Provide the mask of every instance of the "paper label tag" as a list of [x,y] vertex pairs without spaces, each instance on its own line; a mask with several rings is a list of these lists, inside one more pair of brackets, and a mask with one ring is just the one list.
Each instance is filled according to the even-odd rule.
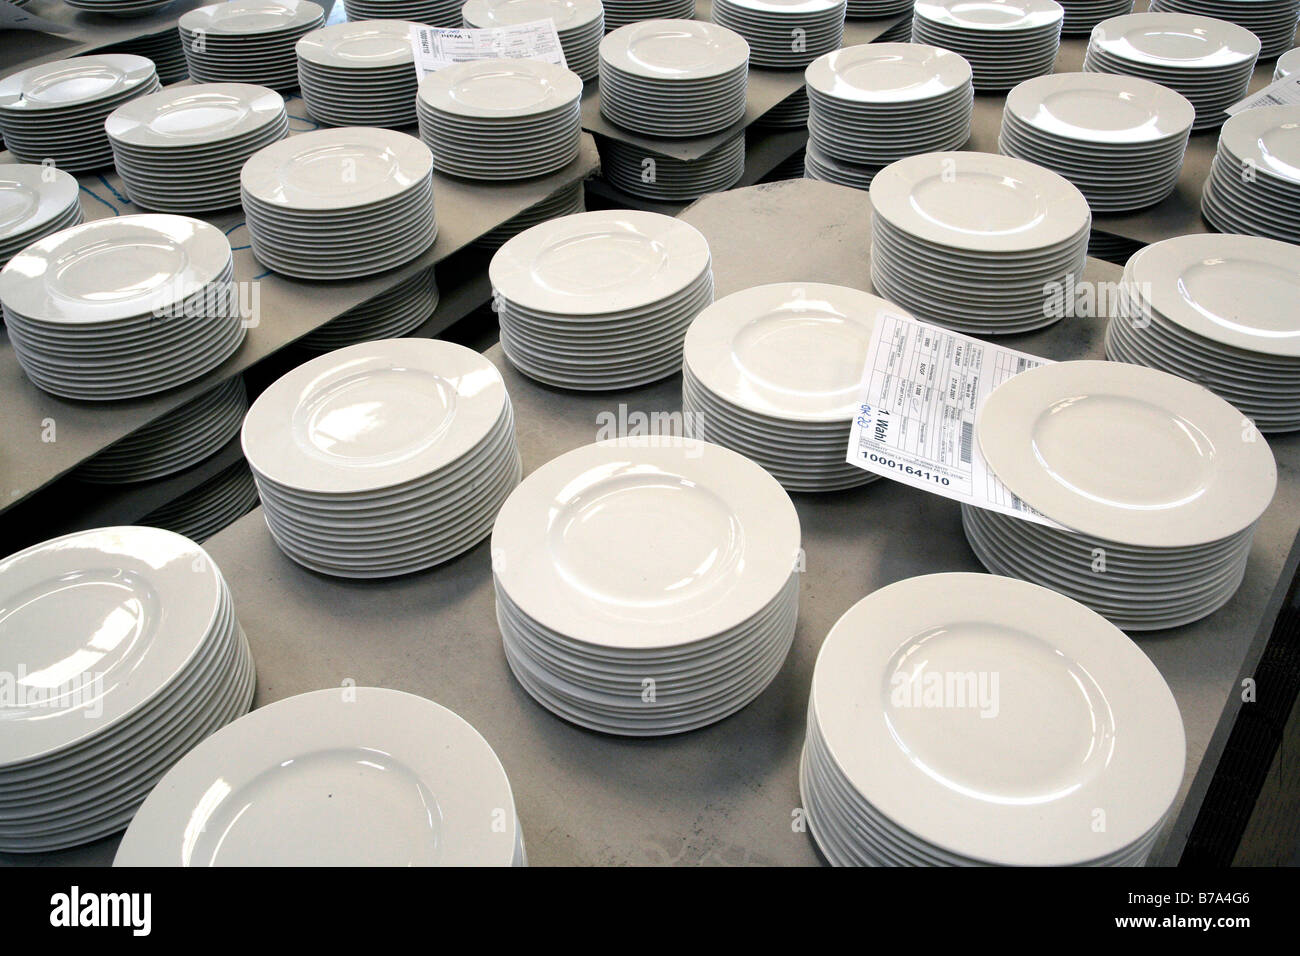
[[965,503],[1061,528],[1012,494],[988,467],[980,451],[975,428],[979,407],[998,385],[1021,372],[1050,362],[1046,360],[898,315],[879,316],[871,341],[860,391],[858,413],[852,426],[847,461],[861,469]]
[[1276,81],[1226,109],[1225,112],[1230,115],[1235,115],[1240,112],[1258,107],[1295,105],[1300,104],[1300,74],[1294,74]]
[[430,73],[458,63],[475,60],[498,58],[536,59],[567,67],[554,21],[548,19],[489,29],[447,29],[411,26],[411,40],[417,74],[421,78]]

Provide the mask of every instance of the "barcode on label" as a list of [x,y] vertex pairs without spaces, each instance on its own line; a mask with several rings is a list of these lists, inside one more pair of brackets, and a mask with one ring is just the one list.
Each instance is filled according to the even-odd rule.
[[1288,105],[1287,101],[1281,97],[1271,94],[1265,94],[1259,102],[1259,105]]
[[965,464],[970,464],[972,460],[973,422],[967,421],[963,421],[961,425],[960,448],[960,461]]

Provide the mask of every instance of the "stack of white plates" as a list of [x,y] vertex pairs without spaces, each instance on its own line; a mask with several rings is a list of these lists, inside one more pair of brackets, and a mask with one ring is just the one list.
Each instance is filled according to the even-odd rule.
[[157,91],[161,87],[153,63],[144,57],[130,54],[97,54],[50,62],[12,74],[0,81],[0,127],[7,149],[20,161],[40,164],[47,161],[71,173],[112,166],[113,156],[104,127],[105,118],[126,101]]
[[536,225],[505,243],[492,259],[489,270],[500,327],[502,349],[513,365],[529,377],[559,387],[583,390],[612,390],[653,382],[677,372],[681,368],[683,340],[691,320],[712,301],[712,268],[707,240],[691,225],[669,216],[632,210],[611,210],[573,215]]
[[862,19],[873,20],[897,17],[904,17],[907,21],[907,28],[910,34],[911,25],[910,20],[915,0],[848,0],[846,13],[847,19]]
[[1123,74],[1145,78],[1182,94],[1196,107],[1195,130],[1218,127],[1226,118],[1225,109],[1245,97],[1260,50],[1260,40],[1247,30],[1226,21],[1186,14],[1140,13],[1112,18],[1099,24],[1091,34],[1083,67],[1085,71]]
[[433,159],[428,147],[410,135],[385,129],[346,128],[308,132],[262,148],[245,163],[241,174],[242,196],[252,250],[259,261],[277,272],[300,278],[353,278],[382,272],[415,258],[433,244],[437,232],[432,185]]
[[[827,167],[830,179],[851,186],[863,180],[868,186],[876,171],[905,156],[960,148],[969,138],[974,95],[971,65],[959,54],[922,44],[877,42],[838,50],[814,61],[805,72],[810,108],[808,121],[809,141],[817,161]],[[840,176],[837,166],[850,166],[848,175]],[[822,162],[828,157],[835,165]]]
[[1230,235],[1196,235],[1174,238],[1145,247],[1127,262],[1124,279],[1125,302],[1120,314],[1112,318],[1107,331],[1107,355],[1113,359],[1154,367],[1200,383],[1225,399],[1267,433],[1300,430],[1300,324],[1295,307],[1300,300],[1300,256],[1293,245],[1257,237]]
[[704,310],[691,325],[685,341],[683,372],[683,409],[688,435],[733,449],[761,465],[790,492],[835,491],[867,483],[878,477],[845,461],[851,424],[858,411],[858,395],[869,344],[878,315],[907,315],[886,301],[858,290],[819,283],[783,283],[754,287],[722,298]]
[[0,269],[16,254],[32,243],[50,234],[81,223],[83,215],[79,201],[79,186],[74,176],[59,169],[37,164],[0,164]]
[[793,129],[807,126],[809,111],[809,100],[806,88],[801,88],[756,119],[756,126]]
[[169,530],[201,543],[255,508],[258,504],[257,489],[251,472],[246,463],[241,459],[174,501],[150,513],[140,520],[140,524]]
[[[894,25],[882,32],[875,42],[898,42],[903,43],[910,42],[912,34],[912,15],[913,3],[908,3],[906,7],[906,15],[901,17]],[[850,15],[850,19],[854,18]]]
[[585,190],[583,181],[579,181],[559,191],[549,198],[526,210],[476,240],[474,244],[482,248],[497,249],[515,235],[543,222],[585,211]]
[[802,68],[824,53],[839,48],[842,43],[847,0],[714,0],[712,7],[713,22],[739,33],[750,45],[750,60],[753,66],[775,68]]
[[1091,220],[1087,202],[1076,187],[1052,171],[1019,159],[974,151],[919,155],[894,163],[875,176],[869,189],[873,208],[871,264],[872,282],[877,292],[929,322],[973,334],[1015,333],[1043,327],[1063,317],[1047,308],[1047,290],[1079,279],[1085,267]]
[[1155,204],[1170,194],[1177,185],[1189,136],[1196,116],[1194,106],[1180,94],[1139,77],[1095,73],[1064,73],[1030,79],[1013,89],[1006,100],[999,143],[1000,152],[1042,165],[1074,183],[1087,199],[1094,214],[1126,212]]
[[310,115],[322,123],[339,126],[411,127],[417,124],[416,105],[418,82],[410,36],[412,22],[402,20],[368,20],[334,24],[312,31],[297,42],[298,80],[305,105]]
[[65,398],[90,401],[127,399],[161,392],[197,378],[221,364],[240,347],[246,331],[233,281],[233,261],[229,243],[220,229],[198,220],[172,215],[149,214],[104,219],[69,228],[35,242],[13,258],[0,274],[0,301],[17,361],[36,387]]
[[145,801],[118,848],[114,866],[283,866],[525,866],[523,840],[508,779],[497,755],[477,731],[459,716],[431,701],[398,691],[370,687],[320,690],[271,703],[222,729],[177,763]]
[[602,175],[617,188],[632,195],[660,202],[690,202],[708,193],[726,190],[740,180],[745,170],[745,134],[741,132],[717,147],[700,159],[686,160],[647,154],[646,149],[612,140],[601,140]]
[[298,62],[295,47],[300,38],[324,25],[325,13],[321,6],[308,0],[231,0],[188,11],[179,19],[179,31],[191,75],[198,82],[246,82],[281,90],[295,89],[298,85]]
[[976,4],[965,0],[918,0],[915,6],[912,38],[914,42],[929,44],[961,54],[971,63],[974,88],[981,91],[1007,90],[1030,77],[1052,73],[1058,51],[1063,17],[1062,6],[1053,0],[984,0]]
[[1056,0],[1064,9],[1062,33],[1069,36],[1088,35],[1097,24],[1107,19],[1128,14],[1133,10],[1134,0]]
[[255,682],[254,665],[225,581],[208,555],[189,539],[154,527],[115,527],[75,533],[33,546],[0,562],[0,605],[7,609],[0,627],[0,666],[12,682],[0,744],[0,851],[20,853],[53,851],[89,842],[122,830],[155,784],[181,756],[222,726],[248,710]]
[[125,53],[146,57],[154,63],[159,80],[163,85],[167,85],[189,79],[189,73],[183,44],[179,32],[175,30],[168,30],[164,32],[132,39],[115,44],[100,51],[106,53]]
[[1284,78],[1300,70],[1300,47],[1284,53],[1277,61],[1273,77],[1274,81]]
[[1229,118],[1222,128],[1210,176],[1202,191],[1202,215],[1214,228],[1224,232],[1263,236],[1300,244],[1300,106],[1272,106],[1244,110]]
[[521,684],[541,705],[574,724],[615,735],[648,736],[686,732],[721,720],[754,700],[779,672],[791,644],[796,623],[800,575],[794,572],[800,541],[799,520],[789,496],[774,479],[747,458],[719,446],[679,438],[646,436],[600,442],[562,455],[533,472],[505,502],[491,536],[498,619],[508,664]]
[[821,152],[809,141],[804,154],[804,176],[809,179],[830,182],[856,189],[869,190],[874,176],[879,170],[875,167],[840,162]]
[[417,106],[420,136],[432,151],[434,166],[440,173],[478,180],[514,180],[544,175],[568,165],[579,153],[581,142],[581,107],[582,79],[564,67],[534,59],[483,59],[456,64],[428,74],[419,84]]
[[133,17],[145,15],[154,10],[170,4],[173,0],[66,0],[69,6],[79,9],[110,16],[125,17]]
[[843,866],[1143,866],[1179,791],[1185,768],[1186,740],[1177,703],[1158,670],[1131,639],[1086,607],[1041,587],[984,574],[950,573],[910,578],[880,589],[857,603],[837,621],[818,653],[812,680],[799,786],[812,837],[830,863]]
[[1300,0],[1151,0],[1150,10],[1158,12],[1185,13],[1202,15],[1233,22],[1253,32],[1261,41],[1260,58],[1272,59],[1292,47],[1300,14]]
[[482,29],[495,28],[552,19],[557,31],[567,68],[586,81],[596,77],[599,69],[599,48],[605,32],[604,13],[601,0],[469,0],[461,10],[465,26]]
[[410,338],[358,344],[314,358],[276,381],[253,403],[243,426],[244,453],[255,475],[267,525],[278,546],[293,560],[317,572],[345,578],[383,578],[424,570],[463,553],[487,536],[502,502],[519,481],[523,467],[516,448],[512,408],[498,370],[477,352],[449,342]]
[[370,300],[353,308],[298,341],[295,345],[312,352],[326,352],[362,342],[401,337],[413,331],[431,317],[440,301],[433,268],[419,270],[410,277]]
[[247,393],[241,376],[235,376],[123,438],[76,469],[73,475],[83,481],[108,484],[125,483],[155,479],[184,470],[202,461],[220,449],[237,434],[248,407]]
[[600,45],[600,111],[608,121],[648,136],[675,137],[701,136],[726,129],[745,117],[749,47],[744,39],[732,31],[712,24],[688,20],[655,20],[626,26],[607,35]]
[[269,88],[245,84],[224,83],[180,86],[135,99],[112,113],[105,123],[117,170],[132,201],[143,208],[165,212],[191,213],[229,208],[240,204],[240,171],[247,158],[266,145],[286,137],[289,123],[282,96]]
[[638,21],[661,19],[691,19],[695,13],[695,0],[603,0],[604,18],[604,29],[608,32]]
[[963,505],[963,522],[973,551],[990,571],[1042,584],[1077,600],[1128,631],[1169,628],[1199,620],[1229,601],[1242,580],[1256,523],[1273,498],[1277,470],[1269,446],[1234,407],[1201,386],[1157,370],[1119,362],[1077,361],[1041,366],[1008,379],[993,392],[979,413],[976,432],[989,467],[1018,499],[1069,530]]
[[357,21],[379,19],[400,19],[441,28],[456,28],[462,25],[461,9],[465,0],[342,0],[348,21]]

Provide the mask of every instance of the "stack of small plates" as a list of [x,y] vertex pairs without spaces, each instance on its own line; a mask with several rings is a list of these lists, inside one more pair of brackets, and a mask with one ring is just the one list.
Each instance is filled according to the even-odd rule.
[[13,257],[32,243],[46,236],[82,222],[83,215],[79,201],[79,186],[74,176],[59,169],[39,165],[15,164],[0,164],[0,269]]
[[325,352],[362,342],[401,337],[413,331],[431,317],[439,302],[439,293],[433,268],[421,270],[370,300],[351,309],[298,341],[295,345],[312,352]]
[[909,34],[911,29],[910,18],[914,4],[914,0],[848,0],[846,14],[847,19],[860,19],[875,20],[896,17],[905,17]]
[[754,287],[722,298],[704,310],[691,325],[685,341],[683,372],[683,410],[689,435],[734,449],[761,465],[790,492],[836,491],[874,481],[875,475],[846,462],[850,428],[857,411],[858,393],[871,337],[878,315],[906,315],[888,302],[858,290],[818,283],[784,283]]
[[1194,105],[1197,117],[1193,130],[1215,128],[1226,120],[1225,109],[1245,97],[1260,50],[1260,40],[1247,30],[1225,21],[1185,14],[1143,13],[1114,17],[1099,24],[1091,34],[1083,67],[1085,71],[1123,74],[1145,78],[1182,94]]
[[353,278],[382,272],[415,258],[433,244],[437,232],[432,185],[433,159],[428,147],[410,135],[385,129],[346,128],[305,133],[262,148],[247,161],[241,173],[242,196],[252,250],[259,261],[279,273],[300,278]]
[[173,0],[66,0],[69,6],[79,9],[110,16],[125,17],[133,17],[145,15],[151,11],[169,5]]
[[564,67],[534,59],[484,59],[455,64],[429,74],[419,83],[417,106],[420,136],[432,151],[434,164],[439,173],[478,180],[514,180],[544,175],[568,165],[580,152],[582,79]]
[[1064,11],[1062,33],[1069,36],[1088,35],[1097,24],[1107,19],[1128,14],[1133,10],[1134,0],[1058,0]]
[[690,202],[708,193],[726,190],[740,180],[745,170],[745,136],[742,131],[699,159],[686,161],[664,156],[648,155],[646,149],[612,140],[601,140],[602,173],[608,182],[628,194],[660,202]]
[[603,0],[604,18],[604,29],[608,32],[638,21],[660,19],[691,19],[695,12],[695,0]]
[[488,268],[501,330],[501,347],[513,365],[531,378],[554,386],[583,390],[612,390],[653,382],[677,372],[681,368],[683,340],[691,320],[712,301],[712,269],[707,240],[690,225],[670,216],[631,210],[612,210],[572,215],[535,226],[503,244]]
[[71,173],[112,166],[113,156],[104,127],[105,118],[126,101],[157,91],[161,87],[153,63],[144,57],[130,54],[97,54],[50,62],[11,75],[0,81],[0,127],[7,149],[20,161],[40,164],[47,161]]
[[1006,101],[999,143],[1001,153],[1038,163],[1072,181],[1086,197],[1094,214],[1126,212],[1158,203],[1176,188],[1196,112],[1184,96],[1157,84],[1137,77],[1096,73],[1064,73],[1030,79],[1012,90]]
[[[970,64],[960,55],[922,44],[877,42],[838,50],[814,61],[805,72],[810,108],[808,121],[809,139],[817,163],[826,167],[829,179],[848,185],[868,184],[879,169],[909,155],[960,148],[969,138],[974,93]],[[849,166],[848,175],[839,175],[838,166]]]
[[145,209],[187,213],[223,209],[240,205],[240,171],[247,158],[266,145],[286,137],[289,123],[282,96],[269,88],[245,84],[224,83],[180,86],[136,99],[114,111],[104,123],[114,155],[116,168],[132,201]]
[[1030,77],[1052,73],[1058,51],[1063,17],[1062,6],[1053,0],[985,0],[976,4],[965,0],[918,0],[915,7],[912,38],[914,42],[929,44],[961,54],[971,63],[974,88],[981,91],[1007,90]]
[[732,31],[712,24],[688,20],[655,20],[626,26],[607,35],[600,45],[600,111],[609,122],[649,136],[676,137],[702,136],[726,129],[745,117],[749,47],[744,39]]
[[644,436],[600,442],[562,455],[533,472],[505,502],[491,536],[498,619],[508,664],[522,686],[549,711],[585,728],[629,737],[683,733],[721,720],[755,699],[780,670],[794,637],[800,576],[794,572],[800,541],[799,519],[787,492],[755,463],[723,447],[679,438]]
[[220,228],[181,216],[149,214],[104,219],[69,228],[37,241],[15,256],[0,274],[0,300],[15,356],[30,380],[40,389],[65,398],[89,401],[128,399],[161,392],[192,380],[217,367],[240,347],[246,332],[233,282],[233,260],[229,243]]
[[309,113],[320,122],[337,126],[409,127],[417,125],[416,104],[418,82],[410,36],[413,22],[401,20],[369,20],[334,24],[312,31],[297,42],[298,78],[304,102]]
[[201,543],[255,508],[258,504],[257,489],[251,472],[246,463],[241,459],[174,501],[150,513],[140,520],[140,524],[169,530]]
[[295,89],[298,85],[298,62],[295,47],[300,38],[324,25],[325,13],[321,6],[308,0],[231,0],[188,11],[179,19],[179,30],[191,76],[198,82],[246,82],[281,90]]
[[354,688],[319,690],[272,703],[223,728],[177,763],[148,797],[120,843],[114,863],[115,867],[301,866],[525,866],[523,840],[508,779],[497,755],[477,731],[456,714],[426,699],[389,689]]
[[186,751],[249,708],[255,681],[253,662],[222,574],[199,546],[175,533],[148,527],[115,527],[75,533],[31,547],[0,562],[0,605],[7,609],[0,627],[0,667],[10,680],[14,702],[5,702],[5,733],[0,736],[0,851],[19,853],[47,852],[91,842],[122,830],[159,779]]
[[146,57],[154,63],[159,80],[162,84],[166,85],[189,79],[189,73],[183,45],[179,32],[175,30],[170,30],[125,41],[104,48],[99,52],[110,53],[125,53]]
[[[1044,588],[991,575],[951,572],[910,578],[880,589],[857,603],[837,621],[819,651],[812,680],[799,785],[811,835],[827,860],[840,866],[1143,866],[1178,793],[1185,770],[1186,740],[1178,705],[1159,671],[1128,636],[1082,605]],[[1095,825],[1103,808],[1105,826]]]
[[[714,0],[712,7],[713,22],[737,32],[749,43],[751,63],[755,66],[786,69],[802,68],[824,53],[839,48],[842,43],[847,0]],[[796,37],[803,42],[797,43],[792,40]]]
[[1212,17],[1236,23],[1254,33],[1261,41],[1260,58],[1271,59],[1292,47],[1300,14],[1300,0],[1151,0],[1150,10],[1158,12],[1187,13]]
[[795,129],[807,126],[809,111],[809,101],[806,88],[801,88],[756,119],[756,125],[764,127]]
[[1202,194],[1202,215],[1214,228],[1224,232],[1263,236],[1300,244],[1300,106],[1259,107],[1242,111],[1231,117],[1222,128],[1214,161]]
[[1273,77],[1274,81],[1285,78],[1300,70],[1300,47],[1289,51],[1281,56],[1277,61]]
[[565,188],[475,240],[475,245],[483,248],[497,249],[511,238],[528,229],[543,222],[585,211],[585,190],[583,181],[579,181]]
[[1086,200],[1075,186],[1051,171],[1017,158],[973,152],[924,154],[896,162],[876,175],[871,184],[872,224],[871,276],[875,291],[927,321],[973,334],[1018,333],[1050,324],[1063,317],[1045,307],[1045,290],[1065,286],[1083,274],[1092,219]]
[[804,176],[809,179],[830,182],[856,189],[868,190],[878,168],[840,162],[819,151],[810,141],[807,145],[804,156]]
[[1107,331],[1108,357],[1157,368],[1201,384],[1231,403],[1265,433],[1300,430],[1300,325],[1295,306],[1300,300],[1300,257],[1292,244],[1257,237],[1228,235],[1194,235],[1171,239],[1145,247],[1126,263],[1124,287],[1126,299],[1120,314],[1112,318]]
[[348,21],[355,21],[392,18],[410,21],[425,25],[443,28],[456,28],[462,25],[461,9],[465,0],[342,0]]
[[152,480],[184,470],[202,461],[220,449],[237,434],[248,407],[247,394],[242,377],[235,376],[118,441],[76,469],[74,476],[86,482],[113,484]]
[[997,387],[979,412],[976,432],[987,464],[1014,496],[1064,528],[966,506],[962,510],[967,539],[989,571],[1041,584],[1077,600],[1126,630],[1164,629],[1199,620],[1229,601],[1242,580],[1257,522],[1273,498],[1277,476],[1270,447],[1234,407],[1201,386],[1158,370],[1119,362],[1079,361],[1045,365],[1020,373]]
[[550,19],[554,23],[567,67],[585,81],[595,78],[598,74],[600,44],[605,32],[604,13],[600,0],[468,0],[461,11],[465,26],[482,29],[502,27]]
[[520,480],[522,464],[516,449],[512,408],[498,370],[477,352],[449,342],[413,338],[361,343],[314,358],[276,381],[254,402],[243,425],[242,446],[257,483],[267,524],[279,548],[298,563],[319,573],[348,578],[383,578],[427,569],[463,553],[487,536],[502,502]]

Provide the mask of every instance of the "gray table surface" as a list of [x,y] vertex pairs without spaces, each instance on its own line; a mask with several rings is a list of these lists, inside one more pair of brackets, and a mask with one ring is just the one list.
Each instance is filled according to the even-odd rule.
[[[623,739],[584,731],[549,714],[517,685],[506,666],[494,617],[488,544],[427,573],[378,583],[328,579],[301,569],[276,550],[257,510],[206,543],[228,578],[259,669],[256,705],[351,680],[415,692],[449,707],[474,724],[497,750],[512,781],[532,864],[812,864],[820,862],[808,836],[792,829],[808,688],[816,652],[834,622],[861,597],[899,579],[919,574],[981,569],[962,536],[957,504],[886,480],[853,491],[823,496],[795,495],[807,558],[794,649],[777,679],[753,704],[731,718],[697,732],[659,739]],[[681,215],[708,236],[720,295],[773,281],[823,281],[869,289],[870,205],[865,192],[797,179],[707,197]],[[1176,808],[1185,818],[1197,808],[1184,799],[1230,696],[1300,523],[1300,436],[1272,442],[1279,466],[1279,492],[1260,525],[1242,588],[1222,610],[1197,624],[1137,638],[1173,689],[1187,730],[1188,765]],[[573,394],[538,386],[513,371],[495,346],[487,356],[501,368],[515,406],[519,442],[528,471],[570,449],[596,441],[601,411],[671,411],[679,408],[679,378],[621,394]],[[1057,359],[1100,358],[1103,320],[1071,318],[1045,330],[1007,340],[1017,348]],[[5,857],[5,863],[88,864],[110,862],[116,841],[112,839],[42,858]],[[1115,281],[1119,268],[1092,259],[1086,280]],[[1177,859],[1177,844],[1158,849],[1157,860]]]
[[[213,0],[175,0],[167,5],[138,17],[114,17],[77,9],[57,0],[30,0],[23,10],[58,26],[62,31],[57,33],[28,30],[16,31],[0,31],[0,75],[6,75],[16,70],[42,62],[90,53],[121,42],[155,35],[175,30],[180,16]],[[330,0],[325,0],[321,5],[328,9]]]

